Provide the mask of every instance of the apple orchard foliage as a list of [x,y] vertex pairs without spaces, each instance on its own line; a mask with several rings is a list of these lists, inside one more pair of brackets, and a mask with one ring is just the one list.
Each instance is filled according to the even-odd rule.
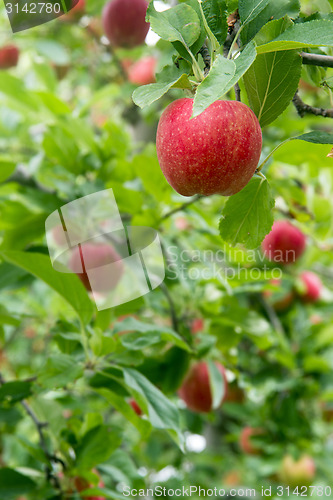
[[[332,487],[333,321],[333,200],[332,147],[331,120],[311,115],[299,118],[291,102],[298,87],[305,102],[320,108],[331,108],[332,69],[302,65],[301,50],[332,55],[333,37],[332,2],[287,0],[192,0],[180,1],[172,8],[159,13],[150,2],[146,18],[160,38],[155,47],[142,44],[148,25],[138,14],[130,43],[114,30],[109,14],[120,2],[106,6],[105,0],[86,0],[78,14],[11,36],[1,3],[0,22],[7,34],[0,42],[0,370],[0,500],[55,500],[84,498],[82,491],[90,486],[85,499],[122,498],[121,486],[139,489],[161,484],[172,489],[185,486],[266,488],[280,485]],[[46,244],[45,220],[53,211],[72,200],[112,187],[123,220],[133,226],[151,226],[159,231],[166,260],[165,285],[138,300],[98,313],[86,288],[85,277],[55,272],[51,265]],[[235,100],[235,83],[239,83],[243,103],[251,108],[262,128],[263,140],[259,170],[242,190],[232,196],[183,197],[171,188],[161,171],[156,152],[156,129],[160,117],[169,104],[185,97],[193,99],[191,127],[201,122],[215,100]],[[147,58],[156,61],[156,82],[137,88],[128,71]],[[271,252],[287,245],[298,252],[296,261],[285,264]],[[1,48],[10,45],[19,48],[18,65],[15,57],[9,62]],[[207,446],[198,454],[193,446],[193,434],[205,436]],[[270,232],[273,225],[297,236],[286,241]],[[131,9],[119,13],[119,28],[128,29]],[[235,20],[239,43],[230,47],[230,29]],[[211,61],[209,69],[199,52],[205,42]],[[102,258],[116,251],[103,247]],[[320,489],[313,491],[312,498],[322,498]],[[89,247],[91,262],[99,256]],[[114,45],[107,46],[104,30]],[[230,17],[238,8],[240,20]],[[204,123],[197,134],[205,134]]]

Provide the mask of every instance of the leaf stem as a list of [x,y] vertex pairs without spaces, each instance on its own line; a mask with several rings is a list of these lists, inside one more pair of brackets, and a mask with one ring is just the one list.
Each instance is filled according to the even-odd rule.
[[273,155],[280,147],[293,139],[294,138],[288,138],[288,139],[284,141],[274,148],[273,150],[260,165],[257,169],[256,172],[259,176],[259,174],[264,166]]

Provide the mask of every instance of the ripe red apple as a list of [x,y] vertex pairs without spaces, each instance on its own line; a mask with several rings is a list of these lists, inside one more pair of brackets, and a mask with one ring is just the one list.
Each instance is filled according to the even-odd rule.
[[[212,395],[209,376],[208,364],[202,361],[193,365],[186,377],[178,393],[181,398],[186,404],[188,408],[195,412],[202,412],[207,413],[212,410]],[[227,391],[227,383],[224,366],[217,362],[215,364],[222,375],[224,383],[224,395]],[[224,397],[223,397],[220,404],[224,402]]]
[[313,303],[320,299],[321,294],[323,286],[321,281],[319,277],[314,273],[310,271],[305,271],[301,273],[300,278],[304,288],[304,291],[300,294],[303,301],[307,303]]
[[239,441],[240,447],[244,453],[252,455],[257,455],[261,453],[261,449],[257,447],[251,442],[251,438],[255,436],[257,436],[263,434],[263,430],[259,428],[245,427],[241,432]]
[[117,47],[131,48],[143,44],[149,29],[149,24],[145,20],[148,4],[147,0],[111,0],[105,5],[102,16],[104,29],[105,33],[111,44]]
[[298,486],[307,486],[311,484],[315,476],[316,472],[316,466],[313,458],[307,455],[303,455],[298,461],[294,460],[291,455],[286,455],[283,459],[279,476],[280,480],[289,486],[294,488]]
[[184,196],[191,196],[196,194],[207,195],[219,194],[225,196],[233,195],[243,189],[250,180],[256,170],[261,153],[262,141],[262,132],[258,121],[251,109],[244,104],[236,101],[216,101],[201,114],[195,118],[191,119],[193,104],[193,99],[183,98],[172,102],[164,111],[159,122],[156,141],[158,158],[161,169],[170,185],[179,193]]
[[130,82],[136,85],[145,85],[150,84],[155,82],[155,72],[157,61],[155,57],[147,56],[142,58],[129,67],[128,72],[128,78]]
[[203,331],[204,327],[204,320],[201,318],[195,318],[191,323],[191,333],[194,334]]
[[129,400],[129,403],[137,415],[140,416],[142,415],[142,411],[140,407],[134,399],[133,398]]
[[290,307],[294,300],[294,294],[292,290],[287,291],[283,290],[282,281],[281,279],[272,279],[269,283],[277,287],[277,291],[269,290],[263,290],[263,296],[271,303],[273,308],[278,312],[284,311]]
[[71,255],[68,267],[76,273],[88,291],[91,291],[91,287],[87,273],[79,273],[78,270],[82,264],[85,270],[94,269],[116,262],[118,263],[114,268],[114,273],[111,278],[107,274],[99,280],[99,282],[94,285],[94,290],[98,292],[107,292],[113,290],[118,283],[123,273],[123,264],[119,255],[111,245],[105,244],[99,244],[87,243],[74,249]]
[[17,66],[19,58],[19,50],[16,46],[12,45],[8,45],[1,48],[0,49],[0,69],[9,69],[9,68]]
[[306,247],[306,237],[300,230],[287,221],[283,221],[281,220],[274,223],[271,231],[265,238],[262,244],[262,249],[265,255],[268,260],[283,264],[290,264],[296,261],[303,253]]

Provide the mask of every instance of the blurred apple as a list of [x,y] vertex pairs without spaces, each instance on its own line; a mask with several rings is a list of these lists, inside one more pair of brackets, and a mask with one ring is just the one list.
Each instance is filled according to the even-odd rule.
[[17,66],[19,58],[19,50],[16,46],[12,45],[7,45],[1,48],[0,49],[0,69],[9,69],[9,68]]
[[261,453],[261,449],[260,448],[255,446],[252,441],[251,442],[252,437],[258,436],[263,434],[264,432],[262,429],[258,428],[253,428],[248,426],[244,428],[241,432],[240,437],[240,447],[244,453],[251,455],[257,455]]
[[303,253],[306,247],[306,237],[301,231],[290,223],[291,222],[281,220],[274,223],[271,231],[265,238],[262,244],[262,250],[268,260],[283,264],[290,264],[295,262]]
[[111,44],[117,47],[131,48],[143,44],[149,29],[149,24],[145,20],[148,3],[146,0],[111,0],[105,5],[102,16],[103,24],[105,33]]
[[[192,366],[183,383],[178,392],[179,396],[186,404],[188,408],[195,412],[200,412],[207,413],[211,411],[213,402],[212,397],[211,385],[209,376],[208,363],[201,361]],[[216,362],[215,364],[222,376],[224,386],[223,391],[224,395],[227,393],[227,381],[224,368],[220,363]],[[222,405],[225,396],[223,396],[219,404]]]
[[323,287],[322,283],[319,277],[314,273],[310,271],[303,271],[300,276],[301,281],[303,286],[303,290],[300,294],[303,301],[307,303],[312,303],[316,302],[320,299]]
[[316,474],[316,466],[313,458],[308,455],[303,455],[299,460],[295,460],[291,455],[286,455],[283,459],[279,476],[280,480],[287,485],[294,488],[298,486],[310,486]]
[[127,71],[128,75],[128,78],[130,82],[136,85],[145,85],[150,84],[155,82],[155,72],[157,61],[155,57],[147,56],[142,58],[129,67]]

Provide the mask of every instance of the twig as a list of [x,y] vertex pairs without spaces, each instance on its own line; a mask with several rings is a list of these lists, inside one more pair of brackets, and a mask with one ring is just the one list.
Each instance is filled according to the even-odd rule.
[[204,197],[203,195],[197,195],[187,202],[184,202],[183,204],[168,212],[159,220],[159,223],[165,220],[173,215],[178,212],[181,211],[185,210],[187,207]]
[[297,91],[294,96],[292,101],[300,117],[304,117],[306,113],[307,114],[312,114],[316,116],[322,116],[326,118],[333,118],[333,108],[331,109],[327,109],[315,107],[308,105],[302,100]]
[[237,101],[241,102],[241,91],[238,81],[234,87],[236,100]]
[[319,54],[313,54],[309,53],[301,52],[302,61],[304,65],[312,65],[316,66],[333,68],[333,57],[331,56]]
[[211,57],[208,48],[206,44],[204,44],[199,51],[203,59],[205,65],[204,70],[204,75],[206,76],[208,74],[211,67]]
[[[40,447],[51,466],[46,466],[46,475],[48,482],[53,481],[55,487],[61,492],[61,486],[59,480],[57,476],[53,474],[52,467],[52,463],[58,463],[62,465],[63,469],[66,469],[66,466],[62,459],[61,459],[56,456],[49,453],[44,434],[43,429],[48,426],[48,422],[41,422],[36,415],[28,403],[24,400],[20,401],[20,403],[28,415],[32,420],[37,430],[39,437],[39,441]],[[0,386],[6,383],[1,373],[0,374]]]
[[179,329],[178,320],[175,308],[174,303],[167,287],[164,283],[161,283],[160,287],[167,300],[169,304],[172,323],[173,329],[178,333],[179,333]]

